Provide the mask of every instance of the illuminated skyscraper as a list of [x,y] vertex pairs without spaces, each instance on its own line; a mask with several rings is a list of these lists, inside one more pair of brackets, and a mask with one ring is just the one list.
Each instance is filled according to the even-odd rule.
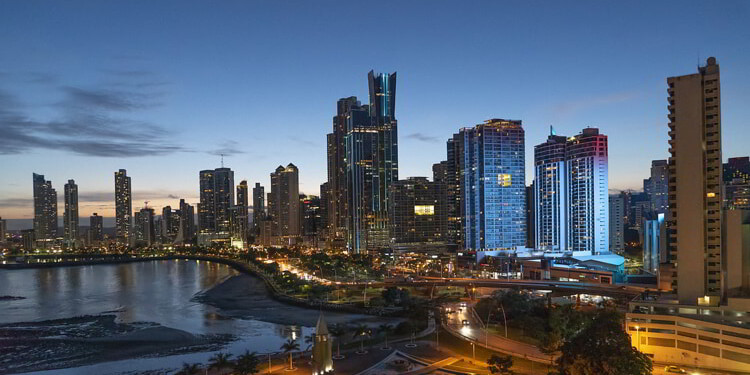
[[437,185],[424,177],[411,177],[405,180],[396,181],[391,187],[391,205],[389,209],[392,240],[398,243],[410,243],[433,242],[439,241],[439,219],[436,213],[438,206],[438,192]]
[[657,213],[666,213],[668,206],[668,165],[667,160],[653,160],[652,162],[650,171],[651,175],[648,181],[648,193],[650,200],[651,210]]
[[597,128],[586,128],[578,135],[568,138],[566,145],[566,164],[568,179],[567,188],[568,204],[568,219],[567,223],[568,239],[568,247],[575,252],[586,252],[592,255],[609,252],[608,152],[607,136],[599,133]]
[[268,197],[268,212],[271,217],[272,223],[272,240],[275,244],[284,245],[295,244],[300,235],[300,210],[299,187],[299,173],[297,167],[291,163],[287,167],[279,166],[271,175],[271,191]]
[[132,237],[132,202],[131,179],[127,174],[126,169],[121,169],[115,173],[115,235],[118,243],[127,246],[131,245]]
[[214,170],[204,170],[199,172],[199,183],[200,189],[199,196],[200,202],[198,208],[198,222],[199,232],[203,234],[212,233],[216,233],[215,196],[215,179]]
[[156,243],[156,233],[154,223],[154,209],[146,207],[135,213],[134,227],[135,227],[134,233],[136,246],[150,246]]
[[567,241],[567,213],[568,207],[567,184],[566,151],[567,137],[551,134],[545,142],[534,147],[535,160],[534,165],[535,178],[534,186],[535,236],[535,244],[538,249],[555,252],[563,252],[568,250]]
[[51,181],[45,180],[44,175],[33,173],[33,180],[34,217],[33,223],[35,240],[51,240],[57,237],[57,199],[56,190],[52,188]]
[[178,241],[183,243],[188,242],[192,242],[195,237],[196,232],[195,221],[195,211],[193,206],[187,203],[186,203],[184,199],[180,199],[180,207],[179,214],[180,212],[179,223],[180,226],[177,239]]
[[78,201],[78,188],[74,180],[70,179],[64,187],[64,202],[65,206],[64,213],[64,239],[67,246],[71,247],[75,247],[77,241],[79,236],[79,224]]
[[247,181],[243,180],[236,186],[236,204],[231,209],[231,234],[233,246],[240,248],[244,248],[247,243],[248,229],[248,205],[249,201],[248,193],[249,193]]
[[461,180],[460,184],[464,237],[464,248],[474,250],[514,250],[526,244],[525,174],[525,148],[524,131],[520,120],[491,119],[472,128],[463,128],[458,135],[458,142],[462,145],[459,160]]
[[722,293],[722,226],[722,171],[720,95],[720,79],[719,66],[712,56],[705,66],[699,68],[696,74],[668,78],[669,126],[669,211],[667,217],[667,227],[669,259],[677,268],[677,277],[673,284],[681,304],[696,304],[700,300],[711,304],[718,303]]

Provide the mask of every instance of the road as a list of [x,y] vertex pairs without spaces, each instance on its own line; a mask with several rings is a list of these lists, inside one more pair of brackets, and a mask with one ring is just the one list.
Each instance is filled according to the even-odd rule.
[[[547,364],[551,362],[550,356],[543,353],[536,347],[528,344],[506,339],[503,337],[487,333],[482,324],[471,312],[470,305],[462,306],[458,303],[444,305],[444,309],[450,309],[451,313],[446,313],[447,318],[445,323],[444,328],[463,338],[476,344],[497,351],[528,359],[537,362]],[[463,322],[468,321],[468,325]]]

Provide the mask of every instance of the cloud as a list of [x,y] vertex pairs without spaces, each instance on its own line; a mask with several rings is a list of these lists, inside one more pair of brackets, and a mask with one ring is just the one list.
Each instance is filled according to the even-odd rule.
[[303,138],[295,135],[293,135],[288,138],[293,142],[296,143],[301,146],[306,147],[318,147],[319,143],[312,141],[311,140],[307,138]]
[[80,108],[81,109],[99,109],[115,111],[130,111],[157,106],[159,103],[154,102],[152,95],[143,93],[113,90],[94,90],[68,86],[62,88],[66,95],[66,99],[59,104],[67,110]]
[[33,207],[33,198],[4,198],[0,200],[0,208],[10,208],[29,207]]
[[244,154],[246,152],[239,148],[239,143],[233,140],[226,140],[220,144],[217,148],[206,152],[211,155],[221,156],[219,155],[227,156],[231,156],[240,154]]
[[171,199],[179,199],[181,198],[173,194],[168,194],[167,197]]
[[427,135],[426,134],[417,132],[418,133],[412,133],[406,136],[407,139],[411,139],[423,142],[432,143],[437,143],[441,141],[440,137]]
[[552,112],[558,115],[558,116],[569,115],[582,110],[601,105],[615,104],[628,101],[637,97],[639,93],[631,91],[627,91],[600,96],[583,98],[563,102],[556,105],[551,108]]
[[155,94],[141,91],[94,89],[85,89],[77,87],[65,86],[58,88],[64,97],[56,107],[61,110],[57,118],[47,121],[35,121],[25,111],[26,109],[15,96],[0,89],[0,155],[17,154],[36,149],[63,151],[81,155],[105,157],[134,157],[167,154],[186,150],[182,147],[172,144],[167,140],[168,134],[161,126],[116,115],[159,105],[155,101]]

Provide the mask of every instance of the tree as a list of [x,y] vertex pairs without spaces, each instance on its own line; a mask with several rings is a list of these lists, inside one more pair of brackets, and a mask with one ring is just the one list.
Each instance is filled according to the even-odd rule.
[[561,375],[587,375],[591,374],[604,375],[644,375],[651,374],[652,368],[651,360],[644,354],[634,348],[628,335],[622,328],[621,315],[614,310],[598,310],[588,325],[571,339],[562,345],[562,354],[558,359],[558,368]]
[[233,367],[234,371],[241,375],[245,375],[254,374],[258,372],[258,366],[260,363],[260,358],[258,357],[256,352],[251,352],[247,351],[238,357]]
[[300,345],[292,339],[288,339],[280,348],[285,353],[289,353],[289,369],[292,370],[294,369],[293,362],[293,352],[300,349]]
[[512,375],[516,373],[510,369],[513,365],[513,360],[511,356],[506,356],[502,357],[494,354],[487,360],[488,370],[493,374],[498,373],[502,375]]
[[182,368],[174,375],[196,375],[200,373],[200,368],[198,364],[193,364],[183,363],[183,364]]
[[231,354],[225,353],[217,353],[209,359],[209,364],[208,368],[211,369],[221,370],[226,368],[230,368],[231,366],[229,359],[231,356]]
[[358,335],[360,339],[360,349],[359,353],[365,353],[363,345],[365,336],[370,336],[372,333],[372,331],[367,325],[361,324],[354,329],[353,334],[353,336],[355,339]]
[[328,329],[332,337],[336,338],[337,348],[337,353],[336,357],[340,359],[343,358],[340,353],[340,346],[341,338],[345,336],[349,332],[346,326],[337,323],[333,325]]
[[384,333],[385,337],[385,344],[383,348],[384,349],[390,349],[388,345],[388,334],[393,331],[393,326],[389,324],[381,324],[378,328],[379,333]]

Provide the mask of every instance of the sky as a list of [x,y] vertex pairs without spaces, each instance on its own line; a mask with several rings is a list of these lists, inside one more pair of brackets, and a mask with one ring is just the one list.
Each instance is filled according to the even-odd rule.
[[527,183],[532,181],[533,146],[544,141],[552,125],[558,134],[572,135],[591,125],[609,136],[609,189],[640,189],[649,172],[650,160],[668,157],[666,77],[694,73],[707,57],[715,55],[721,67],[723,158],[748,155],[750,106],[750,1],[658,1],[604,2],[504,1],[128,1],[63,1],[8,0],[0,2],[0,218],[32,218],[32,172],[44,174],[61,196],[68,178],[78,183],[81,215],[114,216],[114,171],[124,167],[132,178],[133,207],[176,205],[179,198],[198,202],[198,171],[220,167],[223,153],[224,165],[235,170],[235,181],[261,182],[268,190],[273,169],[291,162],[300,168],[300,191],[315,195],[326,178],[326,133],[330,132],[337,99],[354,95],[367,102],[367,71],[397,72],[396,113],[399,129],[399,177],[430,176],[432,164],[445,159],[445,140],[462,127],[478,124],[489,118],[522,119],[526,133]]

